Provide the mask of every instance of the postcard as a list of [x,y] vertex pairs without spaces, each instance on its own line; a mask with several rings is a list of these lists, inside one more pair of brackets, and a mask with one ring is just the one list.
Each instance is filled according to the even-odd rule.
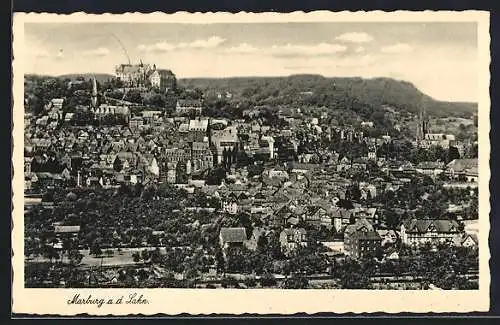
[[476,11],[314,12],[306,13],[173,13],[84,14],[15,13],[13,21],[13,246],[13,312],[34,315],[165,315],[338,313],[465,312],[489,310],[489,200],[490,60],[489,13]]

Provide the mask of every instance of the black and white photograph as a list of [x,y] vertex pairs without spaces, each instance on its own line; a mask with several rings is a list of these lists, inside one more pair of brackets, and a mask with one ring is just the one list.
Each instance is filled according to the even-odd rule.
[[[489,178],[489,98],[480,106],[490,81],[484,77],[486,63],[478,45],[487,46],[476,19],[348,20],[193,22],[147,19],[140,20],[70,20],[27,21],[22,24],[19,58],[22,97],[14,106],[24,136],[16,143],[25,166],[15,165],[16,173],[24,175],[17,192],[24,209],[17,208],[17,259],[24,289],[198,289],[206,295],[220,291],[269,291],[286,292],[290,289],[329,292],[348,290],[437,292],[479,291],[488,262]],[[76,304],[92,303],[89,294],[67,295]]]

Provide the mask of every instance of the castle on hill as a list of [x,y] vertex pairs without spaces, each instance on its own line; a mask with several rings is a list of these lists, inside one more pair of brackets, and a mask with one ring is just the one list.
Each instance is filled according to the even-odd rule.
[[168,91],[176,88],[177,81],[174,73],[170,70],[162,69],[158,69],[155,64],[152,65],[148,64],[144,64],[142,61],[138,64],[121,64],[115,67],[115,75],[119,80],[123,82],[126,87],[132,87],[155,88],[163,92],[168,92]]

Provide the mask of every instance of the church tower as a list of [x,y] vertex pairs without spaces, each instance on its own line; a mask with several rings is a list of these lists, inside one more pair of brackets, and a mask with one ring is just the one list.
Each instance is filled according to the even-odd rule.
[[92,90],[91,101],[91,105],[94,110],[97,108],[97,85],[95,77],[93,77],[92,82]]
[[426,113],[425,104],[422,102],[419,106],[419,111],[416,136],[417,141],[420,141],[424,139],[429,130],[428,129],[428,118]]

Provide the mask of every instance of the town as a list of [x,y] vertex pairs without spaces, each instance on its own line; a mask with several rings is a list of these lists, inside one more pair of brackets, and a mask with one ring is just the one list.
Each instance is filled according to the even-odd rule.
[[24,162],[25,187],[24,240],[25,287],[229,288],[416,289],[478,289],[478,170],[477,113],[460,117],[437,116],[423,104],[415,110],[386,103],[363,102],[341,89],[343,85],[318,76],[296,76],[254,81],[236,80],[245,86],[233,87],[230,82],[178,80],[174,72],[144,62],[117,65],[114,76],[102,77],[95,75],[57,77],[25,75]]

